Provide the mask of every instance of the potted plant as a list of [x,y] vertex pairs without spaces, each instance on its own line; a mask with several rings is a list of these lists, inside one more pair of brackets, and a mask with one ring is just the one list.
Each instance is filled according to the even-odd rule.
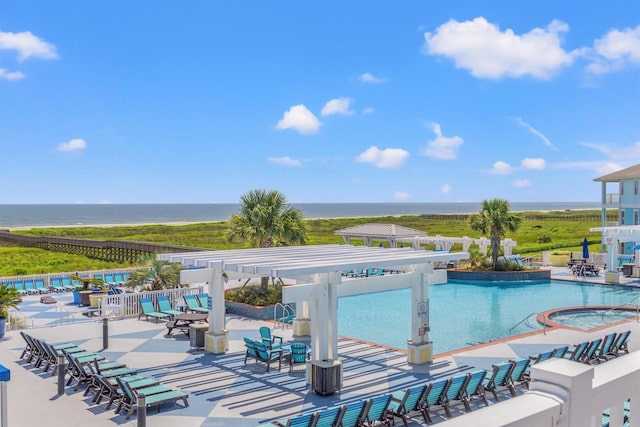
[[[82,277],[78,275],[72,276],[72,280],[81,282],[83,286],[82,290],[77,291],[78,293],[78,297],[79,305],[84,306],[90,306],[91,304],[90,296],[95,292],[98,291],[102,293],[103,280],[98,278]],[[76,301],[75,294],[76,291],[74,291],[74,302]]]
[[17,310],[19,305],[22,301],[21,295],[18,290],[12,287],[6,286],[0,286],[0,338],[4,338],[5,334],[6,321],[8,316],[8,311],[12,308]]
[[550,262],[552,266],[560,267],[564,266],[565,268],[571,257],[571,252],[564,250],[555,250],[550,253]]

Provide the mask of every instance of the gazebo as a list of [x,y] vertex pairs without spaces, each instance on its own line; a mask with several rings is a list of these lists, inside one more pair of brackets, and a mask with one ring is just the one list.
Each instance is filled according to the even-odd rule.
[[385,224],[369,223],[337,230],[333,233],[342,236],[346,244],[350,244],[352,240],[363,240],[366,246],[372,246],[374,242],[387,242],[389,247],[396,247],[399,239],[412,239],[418,237],[424,237],[429,234],[419,230],[393,224]]
[[[337,319],[338,297],[405,288],[411,288],[412,323],[408,341],[408,362],[413,363],[427,363],[432,361],[432,343],[429,339],[429,308],[428,285],[438,283],[446,283],[446,270],[434,270],[434,263],[468,258],[468,252],[450,253],[432,252],[407,248],[385,248],[345,245],[315,245],[305,246],[281,247],[165,254],[158,255],[158,259],[181,263],[185,268],[181,274],[181,284],[206,283],[212,300],[212,308],[209,315],[209,330],[205,337],[205,349],[216,354],[228,351],[228,332],[225,327],[224,285],[229,280],[252,277],[276,277],[286,279],[294,284],[283,286],[283,303],[296,303],[296,317],[294,321],[294,335],[310,335],[312,346],[312,364],[327,361],[339,361]],[[400,273],[379,275],[360,278],[347,278],[342,272],[370,268],[393,270]],[[399,325],[379,325],[396,329]]]

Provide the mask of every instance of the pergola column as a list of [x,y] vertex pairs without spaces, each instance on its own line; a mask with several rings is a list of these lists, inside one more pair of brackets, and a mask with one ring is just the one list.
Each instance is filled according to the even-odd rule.
[[433,343],[429,339],[429,308],[428,285],[427,273],[433,273],[433,264],[426,265],[422,264],[417,266],[413,266],[413,271],[410,278],[411,288],[411,316],[412,322],[411,333],[411,337],[407,342],[407,359],[408,363],[417,364],[431,363],[433,359]]

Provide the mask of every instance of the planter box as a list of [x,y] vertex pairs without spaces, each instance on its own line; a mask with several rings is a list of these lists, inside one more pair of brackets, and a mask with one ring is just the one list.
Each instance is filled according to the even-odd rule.
[[478,271],[456,270],[448,270],[447,275],[449,280],[454,280],[458,282],[470,282],[479,281],[498,282],[503,281],[507,282],[518,281],[550,281],[551,277],[551,270],[527,270],[507,272],[495,271]]
[[255,319],[262,320],[274,320],[274,305],[262,307],[258,306],[254,306],[246,304],[229,301],[225,301],[225,306],[228,313],[232,314],[236,314]]
[[567,267],[569,261],[571,257],[571,255],[570,254],[562,255],[558,255],[550,254],[549,256],[551,265],[557,267]]

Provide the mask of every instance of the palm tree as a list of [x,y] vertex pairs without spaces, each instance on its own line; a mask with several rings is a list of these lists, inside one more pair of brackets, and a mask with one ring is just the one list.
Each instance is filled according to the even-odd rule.
[[483,200],[481,211],[470,216],[469,223],[471,228],[484,234],[489,234],[491,243],[492,267],[495,271],[499,254],[500,240],[505,235],[507,231],[516,232],[521,223],[523,217],[510,213],[510,205],[508,201],[504,199],[495,198],[491,200]]
[[18,305],[22,302],[22,297],[18,290],[12,287],[6,286],[0,286],[0,318],[7,318],[8,316],[9,309],[18,309]]
[[[307,238],[306,226],[301,211],[288,205],[285,196],[277,190],[270,191],[259,189],[249,191],[241,196],[241,204],[238,213],[231,216],[229,220],[229,229],[226,235],[227,241],[247,241],[253,247],[264,247],[285,246],[295,244],[306,244]],[[266,289],[268,282],[268,277],[262,277],[262,287]]]
[[155,255],[151,254],[143,257],[139,260],[140,267],[131,272],[125,286],[133,289],[138,288],[154,290],[168,289],[181,287],[180,282],[180,272],[182,268],[181,264],[156,259]]

